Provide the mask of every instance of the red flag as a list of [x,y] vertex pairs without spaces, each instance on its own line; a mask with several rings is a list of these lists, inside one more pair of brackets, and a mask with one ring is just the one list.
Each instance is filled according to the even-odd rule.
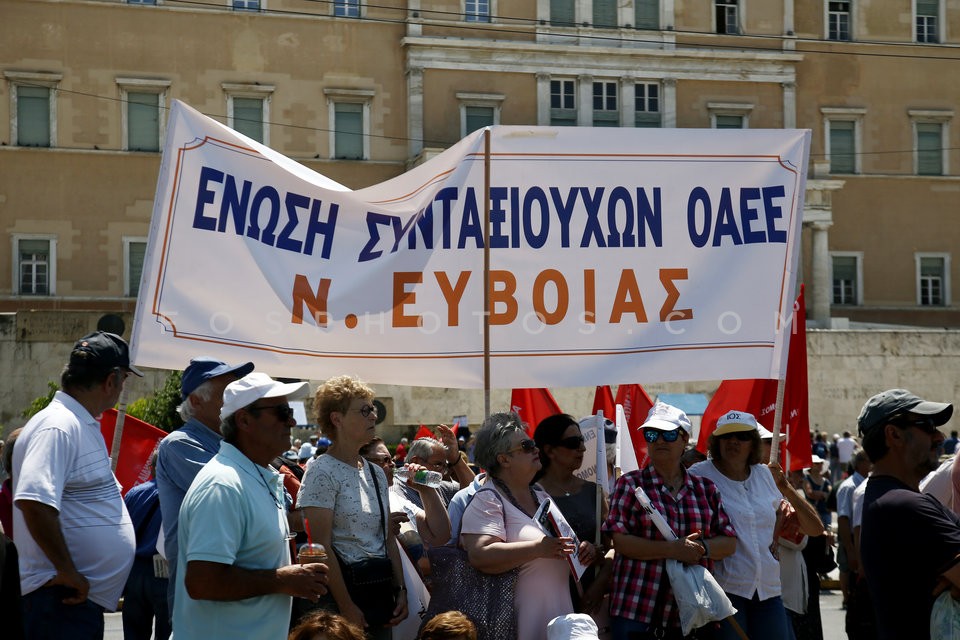
[[[164,431],[129,415],[125,415],[117,464],[115,474],[122,487],[123,495],[132,487],[149,479],[150,475],[148,461],[161,439],[168,434]],[[118,411],[110,408],[100,416],[101,432],[105,442],[107,451],[111,451]]]
[[432,431],[422,424],[421,424],[417,432],[414,437],[414,441],[415,440],[426,437],[435,439],[435,435]]
[[616,404],[622,405],[627,426],[634,449],[639,468],[644,468],[647,463],[647,444],[639,429],[645,420],[654,403],[641,385],[637,384],[618,385],[618,390],[616,398]]
[[607,419],[612,421],[615,420],[615,405],[611,388],[607,385],[596,387],[595,395],[592,412],[592,415],[596,415],[599,411],[603,411],[603,416]]
[[533,437],[533,433],[540,421],[545,418],[562,412],[558,404],[548,389],[540,388],[536,389],[513,389],[511,397],[511,409],[519,415],[521,419],[527,426],[527,431],[530,437]]
[[[784,469],[793,470],[803,469],[811,466],[811,445],[809,429],[807,363],[805,324],[805,303],[803,286],[794,306],[793,325],[788,352],[788,361],[784,389],[782,416],[781,445],[779,459]],[[702,418],[697,448],[706,453],[708,437],[715,429],[717,419],[730,410],[739,409],[753,414],[761,424],[773,431],[778,381],[764,379],[724,380],[712,398]]]

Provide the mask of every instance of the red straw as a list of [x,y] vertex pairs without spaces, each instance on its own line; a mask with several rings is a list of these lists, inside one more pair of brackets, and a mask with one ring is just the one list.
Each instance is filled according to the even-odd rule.
[[305,515],[303,518],[304,528],[306,535],[307,535],[308,543],[312,544],[312,539],[308,520]]

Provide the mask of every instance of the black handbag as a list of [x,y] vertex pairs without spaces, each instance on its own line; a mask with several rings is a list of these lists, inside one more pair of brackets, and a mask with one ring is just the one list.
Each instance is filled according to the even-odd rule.
[[[389,556],[375,556],[353,563],[347,563],[336,553],[345,586],[354,604],[363,612],[365,620],[371,627],[385,626],[393,617],[398,590],[393,584],[393,567]],[[384,510],[375,470],[369,461],[364,462],[369,465],[375,488],[380,512],[381,530],[384,534],[385,546],[389,543],[384,526]]]

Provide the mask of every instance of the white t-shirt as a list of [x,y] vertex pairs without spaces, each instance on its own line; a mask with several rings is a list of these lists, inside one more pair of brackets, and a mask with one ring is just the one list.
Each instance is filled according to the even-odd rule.
[[[370,463],[363,464],[361,468],[345,463],[330,455],[325,454],[317,458],[307,469],[302,480],[297,502],[298,507],[315,507],[333,510],[332,543],[336,551],[345,562],[352,563],[358,562],[370,556],[386,556],[384,532],[389,529],[387,520],[390,508],[386,477],[382,469]],[[376,474],[384,513],[382,519],[372,474]]]
[[857,446],[856,441],[849,437],[844,437],[837,440],[838,459],[841,465],[846,465],[851,461]]
[[[13,456],[14,484],[14,501],[31,500],[57,509],[66,545],[76,568],[90,583],[89,599],[109,611],[115,611],[134,560],[135,531],[115,478],[98,422],[80,403],[64,392],[58,391],[50,404],[27,423],[17,441]],[[23,595],[35,591],[56,575],[55,568],[30,535],[20,509],[13,508],[14,534],[19,555],[21,588]]]
[[779,562],[770,551],[776,522],[777,510],[783,498],[768,467],[760,464],[751,466],[748,478],[742,482],[729,479],[718,470],[711,459],[691,466],[688,472],[712,480],[719,490],[722,504],[737,533],[737,546],[734,554],[714,564],[714,575],[724,591],[750,599],[757,592],[761,601],[781,595],[780,570]]
[[939,468],[929,473],[920,483],[919,488],[921,492],[932,495],[942,504],[947,508],[953,510],[954,508],[954,489],[952,479],[952,475],[954,464],[956,457],[952,456],[942,463]]
[[853,491],[851,502],[851,531],[856,528],[861,526],[864,498],[868,483],[865,481],[859,484]]

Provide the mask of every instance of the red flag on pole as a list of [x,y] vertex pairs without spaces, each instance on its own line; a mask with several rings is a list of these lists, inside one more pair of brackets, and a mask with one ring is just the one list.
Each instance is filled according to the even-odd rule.
[[[782,415],[781,446],[779,459],[786,470],[806,469],[811,463],[811,445],[809,429],[807,365],[804,292],[801,285],[801,292],[794,305],[793,327],[789,346]],[[715,429],[717,419],[728,411],[737,409],[752,413],[761,424],[773,431],[778,381],[764,379],[724,380],[712,398],[702,418],[697,448],[706,453],[708,437]]]
[[[120,444],[119,454],[115,474],[122,487],[123,495],[132,487],[149,479],[150,473],[148,466],[149,459],[159,442],[167,433],[160,429],[127,414],[124,419],[124,424]],[[108,451],[112,450],[112,446],[118,412],[114,409],[109,409],[100,416],[101,431]]]
[[548,389],[539,388],[537,389],[513,389],[511,397],[511,409],[518,414],[527,427],[528,434],[532,437],[538,423],[545,418],[562,412],[558,404]]
[[602,411],[605,418],[612,421],[615,420],[615,405],[612,391],[609,385],[596,386],[595,396],[592,411],[592,415],[596,415],[598,411]]
[[645,420],[654,403],[641,385],[637,384],[618,385],[618,390],[615,403],[623,407],[626,424],[635,453],[639,468],[645,468],[647,461],[647,445],[639,429]]

